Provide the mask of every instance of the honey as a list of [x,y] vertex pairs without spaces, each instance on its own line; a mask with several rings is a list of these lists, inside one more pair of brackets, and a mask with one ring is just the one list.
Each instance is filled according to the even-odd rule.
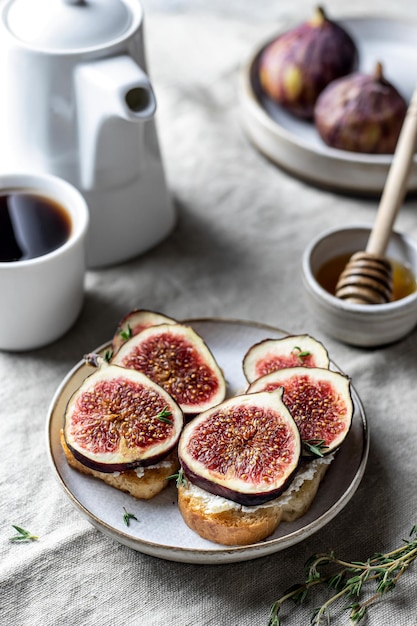
[[[342,254],[327,261],[318,269],[315,277],[318,283],[327,291],[335,296],[336,285],[339,277],[353,253]],[[417,291],[417,285],[416,278],[410,268],[394,259],[390,258],[393,272],[393,291],[391,301],[395,301],[403,298]]]

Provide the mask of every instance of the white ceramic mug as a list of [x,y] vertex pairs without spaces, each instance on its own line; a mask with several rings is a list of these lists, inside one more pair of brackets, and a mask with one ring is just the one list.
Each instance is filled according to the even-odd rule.
[[60,337],[73,325],[81,310],[84,296],[85,258],[85,241],[89,219],[88,207],[81,193],[67,182],[57,177],[50,175],[22,173],[0,176],[0,196],[17,190],[22,193],[39,195],[47,198],[61,207],[69,222],[69,231],[66,240],[55,249],[33,258],[0,262],[0,292],[1,296],[0,317],[0,350],[21,351],[34,349],[47,345]]

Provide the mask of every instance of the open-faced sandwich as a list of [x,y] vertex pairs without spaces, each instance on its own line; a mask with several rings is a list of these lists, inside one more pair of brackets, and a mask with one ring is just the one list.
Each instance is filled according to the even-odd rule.
[[223,400],[226,392],[226,384],[222,373],[209,349],[193,329],[164,316],[148,311],[134,311],[120,323],[112,343],[112,350],[108,351],[105,358],[93,354],[85,357],[86,362],[95,368],[73,395],[66,408],[61,436],[61,443],[68,462],[74,469],[93,476],[137,498],[150,499],[168,485],[168,478],[178,471],[177,444],[186,416],[201,412]]
[[[349,379],[343,375],[325,368],[296,366],[270,372],[251,382],[245,394],[229,399],[197,417],[185,427],[180,438],[178,451],[182,475],[178,485],[179,508],[186,524],[203,538],[226,545],[244,545],[257,542],[271,535],[282,521],[294,521],[309,509],[327,469],[350,429],[353,413]],[[268,339],[266,352],[262,351],[262,359],[266,364],[267,356],[282,351],[282,344]],[[287,347],[292,345],[297,353],[307,354],[299,345],[301,337],[293,337],[287,343]]]
[[166,487],[174,474],[178,475],[178,506],[185,523],[203,538],[224,545],[245,545],[258,542],[272,534],[282,521],[290,522],[305,514],[313,502],[322,479],[349,430],[353,414],[349,377],[329,369],[329,357],[323,345],[308,335],[287,336],[280,339],[266,339],[252,346],[243,357],[243,371],[249,385],[237,395],[226,398],[226,384],[223,373],[203,339],[189,326],[157,313],[136,309],[120,321],[110,349],[105,355],[87,355],[85,359],[94,369],[70,398],[65,413],[61,442],[69,465],[139,499],[150,499]]
[[61,441],[68,463],[80,472],[99,478],[108,484],[139,498],[150,499],[166,486],[168,477],[178,469],[177,444],[184,422],[182,410],[169,394],[141,373],[109,364],[103,359],[94,357],[97,368],[72,396],[67,406],[61,436]]

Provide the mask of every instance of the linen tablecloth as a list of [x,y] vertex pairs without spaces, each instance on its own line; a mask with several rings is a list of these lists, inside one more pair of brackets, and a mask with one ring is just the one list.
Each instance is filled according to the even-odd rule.
[[[370,350],[351,347],[328,337],[306,308],[300,277],[300,258],[313,236],[334,225],[373,222],[377,201],[325,191],[297,180],[263,158],[248,140],[241,126],[237,87],[240,68],[257,43],[289,24],[306,19],[314,7],[307,1],[170,2],[144,1],[147,62],[158,101],[157,126],[169,185],[178,213],[176,228],[166,240],[142,257],[112,268],[87,272],[85,305],[78,320],[69,333],[50,347],[24,354],[0,353],[0,431],[1,453],[0,500],[0,623],[12,626],[157,626],[168,624],[179,626],[267,626],[270,605],[292,584],[302,580],[304,562],[313,553],[332,550],[346,560],[364,560],[376,552],[398,547],[417,521],[416,463],[417,445],[416,331],[393,346]],[[293,333],[309,333],[325,343],[333,360],[350,376],[364,405],[371,435],[369,459],[361,485],[346,507],[328,524],[302,542],[271,555],[241,563],[202,565],[167,561],[129,549],[99,532],[75,509],[56,480],[48,461],[45,428],[49,404],[61,380],[86,352],[109,340],[121,316],[138,307],[159,311],[176,318],[217,317],[265,322]],[[394,623],[398,626],[417,624],[416,566],[403,576],[394,592],[369,610],[369,626]],[[369,0],[328,1],[326,7],[332,16],[374,14],[374,3]],[[405,0],[395,2],[379,1],[378,14],[417,21],[417,6]],[[400,211],[396,227],[417,237],[417,200],[409,198]],[[310,624],[312,604],[285,611],[287,624]],[[12,523],[27,528],[40,538],[32,543],[11,543]],[[339,607],[333,623],[348,624],[348,615]],[[6,294],[1,294],[1,306],[7,306]]]

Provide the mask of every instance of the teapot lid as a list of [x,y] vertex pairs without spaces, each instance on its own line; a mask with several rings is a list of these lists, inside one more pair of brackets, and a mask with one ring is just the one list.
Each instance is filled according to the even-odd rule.
[[11,0],[6,7],[6,25],[12,34],[25,43],[38,47],[56,50],[73,50],[98,47],[108,44],[122,36],[131,26],[134,19],[131,10],[124,0]]

